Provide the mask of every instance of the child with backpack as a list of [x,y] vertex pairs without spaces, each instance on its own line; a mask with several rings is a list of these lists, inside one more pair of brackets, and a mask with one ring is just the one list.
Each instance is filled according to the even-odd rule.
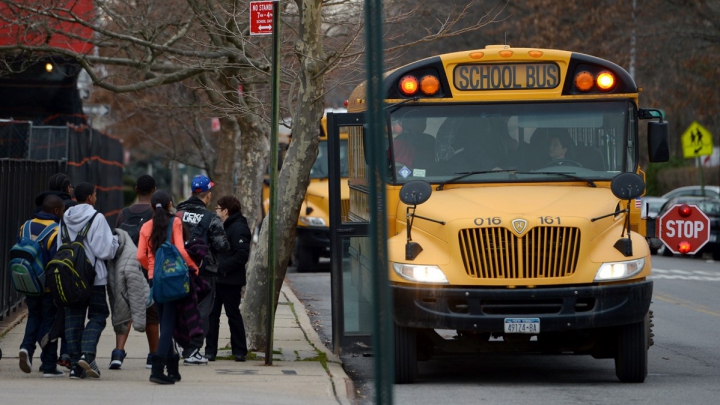
[[[20,229],[17,243],[9,253],[13,287],[19,292],[26,294],[25,300],[28,310],[28,314],[24,337],[20,347],[19,358],[19,368],[26,373],[32,373],[32,359],[36,346],[36,342],[50,330],[57,314],[57,309],[50,294],[46,293],[44,267],[56,252],[57,225],[64,212],[64,204],[62,198],[56,195],[48,195],[43,201],[41,210],[30,220],[24,223]],[[43,377],[59,377],[64,375],[63,371],[57,369],[57,341],[46,344],[42,349],[40,358],[42,363],[40,369],[43,373]],[[23,246],[32,246],[32,249],[18,249]]]
[[[176,309],[179,296],[167,296],[171,292],[179,292],[173,289],[165,290],[166,274],[179,273],[184,272],[186,280],[188,270],[198,273],[197,267],[184,248],[183,229],[182,222],[171,214],[173,203],[169,193],[159,189],[152,195],[151,204],[154,210],[154,217],[141,228],[137,256],[138,260],[144,268],[148,269],[148,276],[152,284],[153,294],[157,311],[160,319],[160,336],[157,351],[152,357],[150,381],[159,384],[173,384],[181,379],[179,372],[179,357],[175,350],[172,339],[176,321]],[[168,375],[163,374],[167,365]],[[181,284],[181,288],[190,286]],[[190,291],[186,290],[185,295]]]
[[[119,246],[118,238],[113,233],[104,216],[98,213],[94,207],[97,200],[97,192],[95,186],[89,183],[84,182],[76,185],[74,192],[78,204],[65,211],[60,226],[60,238],[58,238],[58,251],[46,270],[51,278],[50,289],[57,304],[64,307],[65,317],[65,334],[69,354],[71,358],[70,379],[100,378],[100,372],[95,360],[98,342],[109,315],[106,290],[108,276],[105,260],[113,259]],[[71,255],[63,256],[62,253],[73,251]],[[75,250],[79,244],[83,249]],[[72,277],[81,277],[80,281]]]
[[[139,242],[139,236],[142,226],[150,220],[154,214],[150,203],[152,194],[156,191],[156,182],[152,176],[145,174],[137,178],[135,189],[137,196],[137,202],[123,209],[118,216],[115,228],[125,230],[136,247]],[[149,348],[146,364],[146,368],[151,368],[152,355],[157,349],[159,334],[159,322],[157,313],[154,304],[147,308],[145,316],[146,320],[145,331]],[[132,321],[124,325],[118,325],[113,321],[116,334],[116,345],[111,354],[111,361],[109,366],[110,370],[119,370],[122,366],[126,353],[124,349],[130,332]],[[143,268],[143,273],[147,281],[147,270]],[[117,315],[113,313],[114,321]]]

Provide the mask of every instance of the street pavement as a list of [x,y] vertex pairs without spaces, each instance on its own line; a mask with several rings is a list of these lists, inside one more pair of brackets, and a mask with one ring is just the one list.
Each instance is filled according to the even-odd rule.
[[76,405],[82,403],[110,405],[115,404],[205,404],[351,404],[355,390],[352,381],[344,372],[340,359],[325,347],[312,326],[305,309],[290,287],[285,285],[281,291],[274,327],[273,366],[264,366],[264,351],[251,353],[246,363],[219,359],[224,356],[232,357],[229,347],[230,335],[226,316],[221,317],[219,348],[218,360],[205,366],[179,366],[183,380],[173,385],[157,385],[148,381],[150,371],[145,366],[148,349],[145,335],[132,330],[125,348],[127,355],[121,370],[109,370],[110,355],[115,345],[115,336],[109,319],[98,346],[97,362],[101,372],[101,380],[70,380],[68,371],[63,368],[65,376],[56,378],[44,378],[38,370],[40,349],[35,351],[32,374],[24,374],[19,367],[18,351],[23,337],[26,317],[22,310],[0,322],[0,344],[3,354],[0,364],[0,402],[10,405],[44,403]]

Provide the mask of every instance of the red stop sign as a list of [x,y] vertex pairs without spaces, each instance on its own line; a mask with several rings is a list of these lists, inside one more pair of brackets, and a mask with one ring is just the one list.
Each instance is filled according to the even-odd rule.
[[658,218],[658,225],[657,230],[659,239],[674,253],[692,254],[696,253],[709,241],[710,235],[710,220],[696,205],[680,204],[675,204]]

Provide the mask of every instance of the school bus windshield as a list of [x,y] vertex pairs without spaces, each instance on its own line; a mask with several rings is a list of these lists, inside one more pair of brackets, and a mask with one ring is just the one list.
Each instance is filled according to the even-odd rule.
[[[318,155],[316,160],[311,169],[310,176],[311,179],[321,179],[328,178],[328,142],[324,140],[320,140],[318,147]],[[345,178],[349,177],[348,166],[348,144],[347,140],[340,140],[340,154],[341,178]]]
[[405,105],[390,112],[392,139],[390,153],[392,171],[389,176],[390,182],[399,183],[421,179],[431,182],[443,182],[469,172],[488,172],[470,175],[458,180],[457,183],[576,181],[569,176],[554,174],[563,173],[589,180],[610,180],[620,172],[634,172],[637,168],[637,152],[634,143],[636,128],[636,107],[630,100],[617,101],[549,102],[448,105]]

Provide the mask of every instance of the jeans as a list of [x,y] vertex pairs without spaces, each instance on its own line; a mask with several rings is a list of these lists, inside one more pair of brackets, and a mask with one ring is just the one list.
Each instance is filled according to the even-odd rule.
[[[71,358],[71,363],[73,366],[77,364],[82,354],[88,354],[88,361],[94,360],[100,336],[106,325],[106,320],[109,315],[109,309],[107,303],[106,286],[94,286],[90,299],[87,305],[70,308],[65,308],[65,335],[67,342],[68,353]],[[88,320],[85,324],[86,315]]]
[[217,355],[221,312],[223,305],[224,305],[230,329],[231,339],[232,354],[246,356],[248,351],[244,324],[241,313],[239,308],[241,300],[241,290],[242,286],[236,285],[216,284],[216,294],[212,310],[209,317],[210,326],[207,333],[205,353],[210,354]]
[[[28,316],[23,340],[19,348],[27,350],[31,359],[36,349],[36,342],[39,343],[41,338],[49,332],[56,317],[57,312],[57,308],[53,302],[51,294],[46,293],[41,296],[33,297],[28,296],[25,301],[28,309]],[[57,341],[53,342],[49,342],[43,349],[40,358],[42,363],[40,369],[42,371],[50,371],[55,370],[57,358]]]
[[157,352],[154,354],[166,360],[170,359],[174,357],[173,334],[176,322],[176,315],[177,301],[163,303],[163,304],[156,302],[155,303],[159,318],[160,333]]

